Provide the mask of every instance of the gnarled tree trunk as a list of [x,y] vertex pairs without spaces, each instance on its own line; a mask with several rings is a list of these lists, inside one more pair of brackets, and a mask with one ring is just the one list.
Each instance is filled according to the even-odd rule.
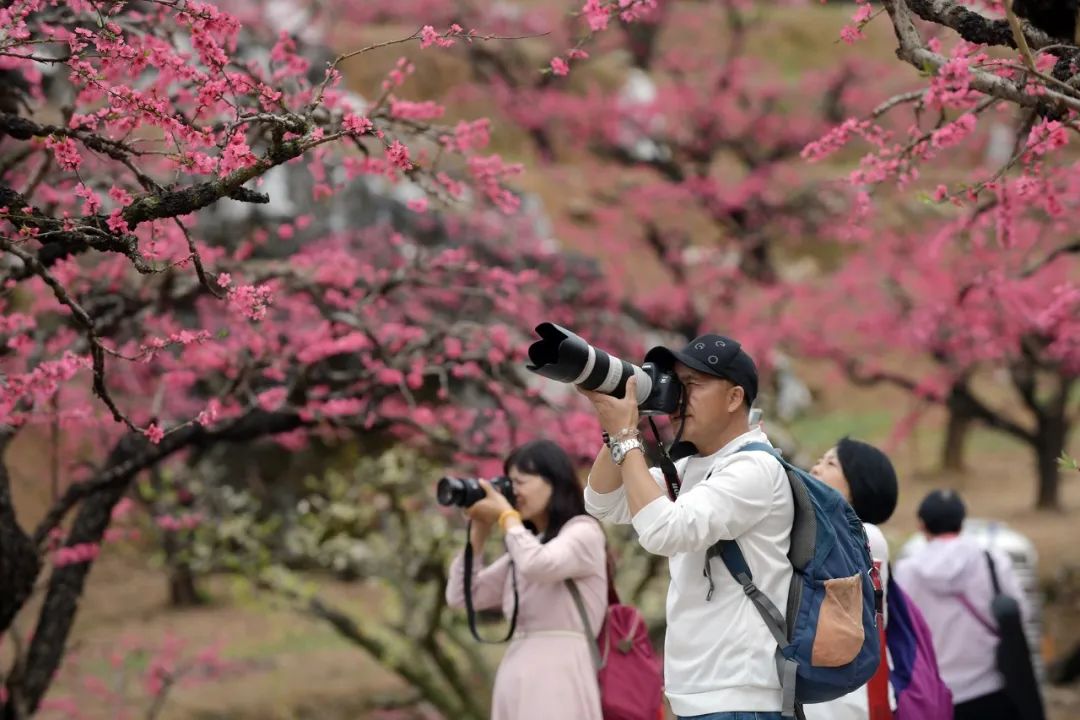
[[0,633],[7,629],[17,613],[31,593],[35,579],[40,571],[40,562],[31,539],[18,524],[11,495],[10,480],[2,456],[15,433],[14,429],[7,426],[0,426]]

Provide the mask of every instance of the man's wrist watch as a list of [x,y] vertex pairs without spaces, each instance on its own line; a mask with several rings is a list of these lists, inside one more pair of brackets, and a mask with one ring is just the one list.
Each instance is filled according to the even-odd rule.
[[644,447],[640,438],[634,437],[629,439],[624,440],[614,443],[610,447],[610,454],[615,464],[621,466],[627,455],[632,449],[637,449],[644,453]]

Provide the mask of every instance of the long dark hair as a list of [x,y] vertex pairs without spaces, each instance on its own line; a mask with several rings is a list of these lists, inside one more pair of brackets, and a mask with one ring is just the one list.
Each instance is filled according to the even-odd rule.
[[[513,450],[504,462],[504,475],[508,476],[512,467],[522,473],[539,476],[552,487],[552,491],[548,506],[548,524],[541,541],[546,542],[557,535],[562,527],[572,518],[585,513],[583,490],[574,470],[574,466],[568,454],[557,444],[548,440],[535,440],[520,446]],[[526,525],[534,534],[537,529],[530,521]]]

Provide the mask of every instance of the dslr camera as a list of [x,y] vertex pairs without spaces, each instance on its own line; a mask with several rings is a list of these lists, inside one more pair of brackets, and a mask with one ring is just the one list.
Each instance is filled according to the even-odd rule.
[[544,377],[561,382],[575,384],[585,389],[617,397],[624,397],[627,380],[632,376],[636,378],[636,398],[641,415],[669,415],[677,412],[684,388],[674,373],[660,370],[652,363],[645,363],[640,367],[615,357],[593,346],[569,330],[552,323],[543,323],[534,328],[540,339],[531,345],[528,352],[530,362],[527,369]]
[[[480,485],[478,479],[472,478],[460,478],[447,476],[440,479],[437,484],[436,493],[437,502],[444,506],[454,506],[466,508],[471,506],[486,496],[484,490]],[[510,479],[504,475],[488,480],[493,488],[504,496],[512,506],[516,505]]]

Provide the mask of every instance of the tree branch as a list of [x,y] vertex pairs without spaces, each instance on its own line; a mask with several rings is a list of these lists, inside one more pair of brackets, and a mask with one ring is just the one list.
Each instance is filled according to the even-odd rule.
[[[91,248],[104,252],[115,252],[129,257],[138,271],[145,274],[155,272],[139,252],[137,240],[133,235],[117,236],[108,229],[105,218],[97,216],[65,225],[64,221],[50,217],[32,205],[26,197],[5,184],[0,184],[0,210],[7,208],[6,218],[18,229],[30,231],[44,244],[38,255],[43,266],[48,267],[68,255],[79,253]],[[30,271],[25,267],[21,275],[12,273],[13,279],[20,280],[29,277]]]
[[[1066,96],[1060,92],[1043,87],[1035,94],[1025,92],[1015,84],[1001,77],[972,68],[971,75],[971,87],[987,95],[1033,109],[1048,117],[1059,117],[1067,110],[1080,111],[1080,98]],[[899,44],[896,56],[923,71],[940,69],[948,62],[948,58],[927,49],[919,32],[915,26],[906,0],[883,0],[892,20]],[[948,0],[929,0],[924,6],[949,6],[955,10],[954,15],[964,15],[966,23],[975,21],[967,16],[972,16],[984,25],[992,22],[975,13],[952,5]],[[993,42],[989,39],[972,39],[973,42],[985,42],[1012,46],[1012,34],[1007,21],[998,21],[1009,38],[1009,42]],[[1050,44],[1047,37],[1047,42],[1032,42],[1032,46],[1037,47]],[[920,0],[912,0],[915,7],[923,7]],[[940,24],[950,24],[943,21],[931,20]]]
[[256,408],[220,429],[208,430],[194,423],[169,433],[156,445],[144,445],[142,451],[116,464],[107,466],[93,478],[71,486],[50,509],[34,531],[33,540],[38,549],[43,546],[51,530],[59,525],[70,510],[82,500],[115,487],[126,487],[136,474],[160,462],[174,453],[189,447],[206,447],[217,442],[241,442],[291,430],[304,425],[298,414],[289,412],[267,412]]
[[[990,19],[959,4],[952,0],[900,0],[913,12],[925,21],[954,29],[963,39],[974,43],[1010,47],[1018,50],[1016,35],[1007,19]],[[1071,50],[1060,45],[1060,41],[1026,22],[1018,20],[1017,24],[1022,31],[1024,38],[1029,46],[1036,49],[1057,46],[1059,50]],[[1075,56],[1080,50],[1073,48],[1067,55]],[[888,8],[890,2],[884,2]]]

